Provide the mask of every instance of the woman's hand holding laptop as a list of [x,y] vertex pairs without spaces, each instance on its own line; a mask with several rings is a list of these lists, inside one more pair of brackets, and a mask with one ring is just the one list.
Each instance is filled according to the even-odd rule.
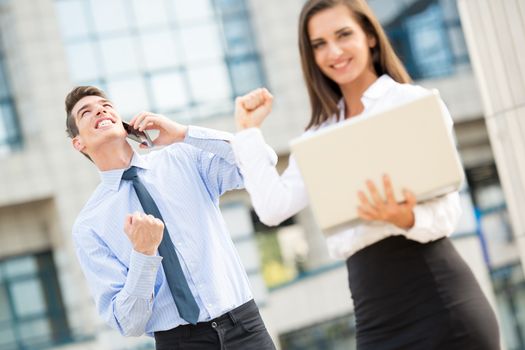
[[366,221],[379,221],[388,222],[402,229],[409,229],[414,226],[415,219],[413,209],[416,204],[416,196],[408,189],[402,190],[406,200],[400,204],[396,201],[390,177],[386,173],[383,177],[383,183],[384,193],[386,198],[382,197],[373,181],[369,180],[365,183],[368,190],[368,197],[363,190],[358,191],[358,196],[360,204],[358,208],[358,214],[360,218]]

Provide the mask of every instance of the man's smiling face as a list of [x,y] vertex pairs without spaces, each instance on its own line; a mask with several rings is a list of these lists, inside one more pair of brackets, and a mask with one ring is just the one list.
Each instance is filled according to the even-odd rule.
[[88,155],[98,148],[107,143],[120,139],[124,140],[126,136],[126,132],[122,124],[122,120],[110,101],[100,96],[85,96],[76,103],[71,111],[71,114],[75,120],[79,133],[73,140],[73,144],[76,149]]

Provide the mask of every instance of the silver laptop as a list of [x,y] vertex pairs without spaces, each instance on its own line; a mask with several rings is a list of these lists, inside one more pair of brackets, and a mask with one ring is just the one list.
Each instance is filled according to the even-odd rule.
[[345,227],[350,227],[360,223],[357,211],[359,203],[357,194],[358,190],[366,190],[366,180],[371,178],[382,191],[382,174],[389,174],[392,180],[396,200],[403,201],[402,189],[407,188],[415,193],[418,203],[459,189],[464,179],[464,174],[453,139],[449,132],[440,104],[438,91],[423,97],[380,113],[360,116],[352,118],[291,142],[292,152],[298,164],[308,192],[312,209],[319,225],[325,234],[329,235]]

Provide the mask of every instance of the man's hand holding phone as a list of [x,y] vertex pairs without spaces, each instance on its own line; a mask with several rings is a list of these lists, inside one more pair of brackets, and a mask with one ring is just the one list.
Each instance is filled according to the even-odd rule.
[[[149,112],[142,112],[133,117],[129,123],[131,127],[140,132],[144,132],[147,130],[158,130],[159,134],[152,142],[154,146],[161,146],[183,141],[186,136],[188,127],[178,123],[162,115]],[[143,148],[147,148],[148,146],[141,142],[140,147]]]
[[147,133],[143,131],[140,131],[136,129],[126,122],[122,121],[122,124],[127,134],[127,137],[139,143],[142,148],[149,148],[154,147],[154,145],[151,139]]

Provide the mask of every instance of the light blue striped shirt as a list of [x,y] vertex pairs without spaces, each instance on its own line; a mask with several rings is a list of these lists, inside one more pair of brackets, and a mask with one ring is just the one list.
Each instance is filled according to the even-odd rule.
[[[191,126],[184,143],[177,143],[142,156],[135,152],[130,164],[139,168],[139,176],[158,206],[176,249],[184,274],[201,310],[198,321],[205,321],[219,316],[252,299],[248,278],[227,229],[219,209],[219,197],[226,191],[243,187],[243,182],[228,140],[233,136],[227,133]],[[145,256],[133,250],[132,245],[123,230],[125,216],[136,211],[143,211],[130,180],[121,182],[121,177],[125,169],[100,172],[102,181],[78,216],[73,228],[73,236],[77,254],[99,313],[108,324],[126,336],[152,335],[156,331],[167,330],[187,323],[179,315],[163,273],[160,256]]]

